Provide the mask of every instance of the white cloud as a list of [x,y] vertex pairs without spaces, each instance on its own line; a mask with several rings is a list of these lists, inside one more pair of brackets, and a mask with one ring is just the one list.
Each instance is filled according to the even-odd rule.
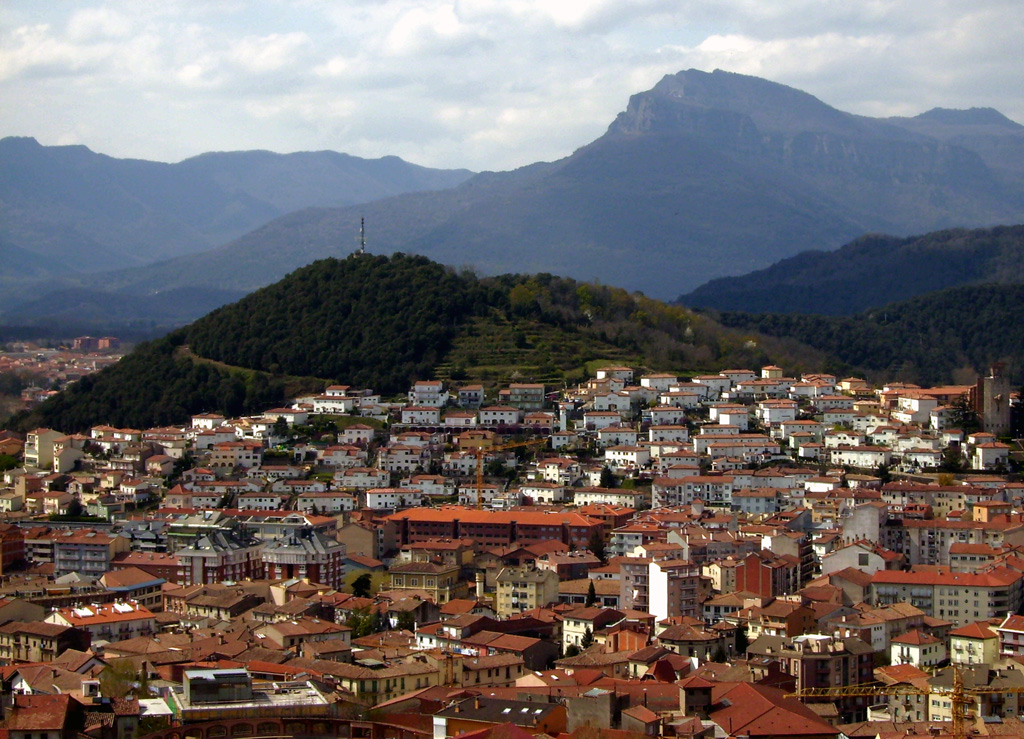
[[351,65],[348,59],[341,55],[337,55],[329,59],[324,63],[314,67],[314,73],[322,77],[332,78],[342,77],[351,69]]
[[212,76],[212,67],[199,62],[195,62],[185,65],[177,70],[176,78],[183,86],[194,88],[213,87],[216,83]]
[[476,44],[486,42],[481,28],[463,22],[457,13],[454,5],[446,3],[438,5],[433,3],[424,3],[408,9],[399,16],[385,38],[383,46],[385,53],[398,56],[407,56],[433,54],[449,57],[465,51]]
[[1019,86],[1019,46],[1024,20],[1012,0],[938,1],[925,5],[907,0],[866,0],[852,4],[814,0],[558,0],[252,0],[163,0],[159,3],[115,0],[41,4],[32,0],[4,0],[0,14],[0,134],[34,135],[47,144],[71,136],[105,153],[169,160],[215,148],[334,149],[364,156],[399,155],[427,165],[498,169],[564,156],[601,134],[633,94],[654,85],[663,75],[692,67],[754,74],[802,89],[841,109],[872,115],[914,114],[932,107],[991,106],[1024,121],[1024,95]]
[[111,39],[118,39],[126,37],[131,33],[132,27],[130,21],[123,15],[115,10],[107,8],[87,8],[73,13],[69,19],[67,29],[68,36],[72,41],[87,42],[98,38]]
[[41,24],[32,26],[23,26],[6,33],[0,46],[0,80],[22,76],[35,77],[64,76],[86,72],[108,57],[112,47],[105,45],[78,46],[57,36],[49,25]]
[[276,71],[291,65],[297,64],[301,55],[310,42],[309,38],[303,31],[284,34],[272,34],[260,37],[248,36],[234,43],[228,53],[228,57],[241,71],[258,74]]

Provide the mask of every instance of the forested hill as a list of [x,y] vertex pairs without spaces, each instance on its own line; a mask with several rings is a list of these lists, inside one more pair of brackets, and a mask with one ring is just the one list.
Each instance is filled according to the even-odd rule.
[[972,382],[976,373],[983,371],[993,362],[1005,362],[1011,376],[1019,378],[1024,371],[1024,324],[1019,320],[1024,306],[1024,285],[984,285],[953,288],[875,309],[853,316],[835,317],[816,315],[729,313],[714,314],[722,324],[736,329],[795,339],[837,358],[852,369],[875,375],[875,379],[896,380],[923,383]]
[[403,394],[414,380],[435,377],[457,381],[472,379],[495,383],[538,381],[553,385],[582,379],[588,361],[608,360],[677,371],[707,371],[729,365],[775,362],[795,370],[819,368],[827,359],[813,350],[720,328],[714,321],[622,289],[589,284],[543,274],[478,278],[417,257],[398,254],[391,257],[364,255],[318,261],[155,342],[144,344],[115,366],[84,379],[14,422],[21,429],[47,426],[73,432],[99,423],[140,428],[186,421],[191,413],[218,411],[231,415],[264,410],[300,390],[316,391],[330,381],[371,388],[386,395]]
[[809,251],[781,261],[768,268],[741,276],[716,279],[679,298],[683,305],[727,311],[848,315],[893,302],[956,286],[989,283],[1024,283],[1024,225],[979,229],[951,229],[908,238],[878,235],[864,236],[833,252]]
[[423,258],[399,256],[392,258],[363,255],[341,260],[325,259],[298,270],[281,281],[216,310],[191,325],[139,347],[115,366],[82,380],[15,422],[23,428],[41,425],[76,431],[100,423],[138,428],[183,422],[193,413],[216,410],[231,415],[262,410],[284,400],[288,391],[322,389],[325,381],[344,379],[346,383],[394,392],[406,389],[411,378],[429,375],[440,356],[446,352],[462,321],[486,307],[486,294],[475,283]]
[[[488,301],[487,290],[477,281],[455,273],[422,257],[357,255],[344,260],[321,260],[235,303],[216,310],[187,329],[188,342],[194,354],[231,365],[281,374],[342,378],[349,384],[394,392],[407,389],[410,378],[428,375],[447,351],[461,324],[473,315],[484,314]],[[494,294],[490,301],[499,302],[505,296]]]

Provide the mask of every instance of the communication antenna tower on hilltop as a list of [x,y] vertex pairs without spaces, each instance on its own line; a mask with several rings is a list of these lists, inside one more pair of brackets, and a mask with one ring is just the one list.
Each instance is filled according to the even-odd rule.
[[361,255],[365,254],[366,239],[365,238],[365,218],[361,216],[360,222],[359,245],[355,253],[357,255]]

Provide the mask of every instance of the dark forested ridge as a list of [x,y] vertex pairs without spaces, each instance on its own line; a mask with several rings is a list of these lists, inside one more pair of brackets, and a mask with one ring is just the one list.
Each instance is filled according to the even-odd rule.
[[456,382],[476,377],[492,382],[539,381],[554,384],[582,379],[588,362],[610,360],[679,371],[706,371],[727,365],[779,362],[795,370],[822,368],[828,357],[797,344],[724,329],[708,318],[625,290],[542,274],[480,278],[417,257],[398,254],[391,257],[366,255],[320,260],[157,341],[141,345],[118,364],[83,380],[14,422],[20,428],[49,426],[72,432],[100,423],[136,427],[185,422],[190,414],[215,410],[230,415],[258,412],[284,400],[290,392],[319,390],[327,382],[341,382],[391,395],[404,393],[414,380],[438,377]]
[[[363,255],[341,260],[325,259],[298,270],[282,280],[161,339],[141,345],[115,366],[86,378],[14,422],[21,427],[44,426],[79,430],[97,423],[138,427],[184,422],[191,414],[212,409],[230,415],[257,412],[285,400],[287,388],[322,389],[324,381],[339,380],[393,392],[405,388],[413,377],[428,375],[470,310],[483,308],[471,301],[480,294],[468,288],[466,279],[423,258],[398,255],[392,258]],[[318,378],[295,382],[301,375]]]
[[994,362],[1005,362],[1011,375],[1019,380],[1024,370],[1024,324],[1019,320],[1024,306],[1024,284],[957,287],[875,309],[853,316],[839,317],[787,314],[757,314],[726,312],[715,315],[724,326],[794,339],[835,357],[851,371],[863,371],[882,379],[929,383],[973,381],[973,375]]
[[184,423],[192,413],[207,409],[236,414],[253,409],[269,407],[285,397],[286,378],[226,369],[208,363],[192,361],[180,351],[186,335],[183,330],[157,340],[140,345],[115,365],[82,379],[29,413],[22,413],[12,419],[11,426],[27,429],[44,426],[70,431],[80,431],[98,423],[137,428]]
[[985,283],[1024,283],[1024,225],[978,229],[951,229],[907,238],[879,235],[864,236],[833,252],[811,251],[781,261],[766,269],[741,276],[714,280],[679,298],[684,305],[728,311],[846,315],[951,287]]
[[195,354],[229,364],[275,373],[340,378],[357,386],[388,390],[405,389],[410,378],[428,375],[448,348],[461,323],[473,314],[485,311],[487,295],[478,283],[421,257],[356,255],[344,260],[321,260],[292,274],[288,278],[213,312],[190,327],[186,335]]

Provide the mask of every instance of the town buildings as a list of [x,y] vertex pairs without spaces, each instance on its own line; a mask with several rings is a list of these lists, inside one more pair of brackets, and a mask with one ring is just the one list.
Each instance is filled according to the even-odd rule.
[[[407,739],[510,724],[527,733],[601,727],[685,736],[769,735],[779,719],[798,736],[858,735],[851,724],[884,707],[889,718],[941,721],[953,710],[942,696],[898,705],[861,695],[803,703],[786,695],[801,689],[889,681],[941,686],[947,660],[972,670],[976,686],[1016,688],[1014,657],[1023,655],[1024,486],[1000,473],[988,455],[1001,438],[933,426],[953,390],[906,387],[870,388],[817,373],[791,378],[775,367],[692,377],[650,371],[634,386],[632,368],[612,367],[582,385],[549,395],[540,383],[452,388],[437,380],[420,380],[397,402],[341,385],[245,420],[200,413],[180,428],[132,429],[98,426],[80,437],[44,428],[28,436],[26,461],[47,464],[10,472],[0,587],[0,659],[19,669],[18,685],[38,692],[77,681],[83,698],[96,687],[64,673],[43,678],[29,663],[101,660],[89,647],[136,662],[170,685],[168,712],[203,738],[298,734]],[[352,415],[330,432],[294,441],[282,427],[317,423],[325,411]],[[74,503],[105,512],[92,528],[47,518]],[[956,454],[978,474],[928,476],[930,460]],[[977,700],[976,714],[1014,719],[1010,694]]]

